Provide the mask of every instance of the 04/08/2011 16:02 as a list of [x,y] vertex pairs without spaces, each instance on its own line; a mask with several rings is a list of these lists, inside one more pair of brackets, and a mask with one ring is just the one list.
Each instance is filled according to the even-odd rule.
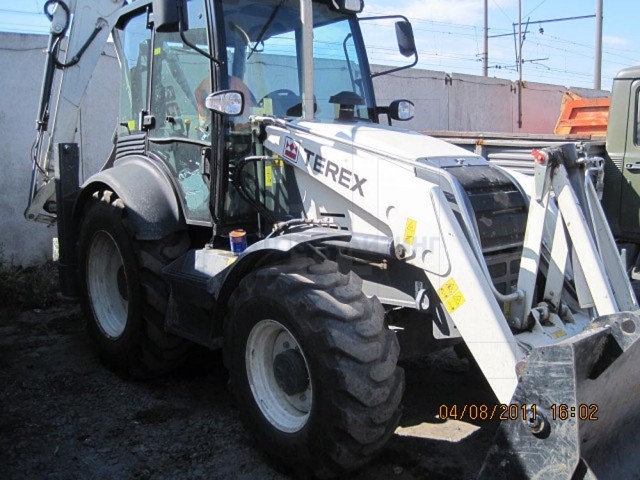
[[[442,420],[452,419],[455,420],[491,420],[496,419],[501,421],[514,420],[523,420],[536,421],[539,411],[539,407],[535,404],[523,405],[515,404],[465,404],[459,405],[455,404],[451,405],[442,404],[439,408],[438,413],[438,417]],[[594,404],[581,404],[577,406],[570,406],[566,404],[552,404],[549,409],[551,420],[562,420],[577,419],[587,421],[593,421],[598,420],[598,405]]]

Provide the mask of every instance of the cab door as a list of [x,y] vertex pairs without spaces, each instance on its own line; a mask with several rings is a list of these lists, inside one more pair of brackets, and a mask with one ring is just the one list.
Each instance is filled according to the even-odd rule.
[[[144,126],[148,131],[148,150],[166,165],[175,180],[185,216],[189,224],[210,225],[208,163],[213,137],[209,113],[204,104],[205,97],[211,90],[212,76],[210,59],[185,44],[181,38],[179,32],[155,31],[153,36],[150,96],[149,110]],[[189,28],[185,33],[188,40],[205,51],[209,51],[208,18],[205,0],[192,0],[186,2],[188,10]]]
[[640,239],[640,110],[639,106],[640,98],[640,80],[634,80],[631,85],[631,91],[629,105],[629,113],[627,121],[627,128],[625,152],[622,162],[622,180],[620,214],[621,236],[626,239],[635,240]]

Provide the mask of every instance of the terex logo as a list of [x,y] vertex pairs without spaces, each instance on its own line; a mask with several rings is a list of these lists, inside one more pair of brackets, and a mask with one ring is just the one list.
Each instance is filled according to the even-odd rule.
[[355,173],[345,168],[342,168],[335,163],[309,150],[305,149],[307,156],[307,164],[312,165],[312,169],[314,173],[324,174],[325,177],[330,178],[339,185],[352,191],[358,191],[361,196],[364,197],[363,186],[368,180],[365,178],[361,178]]
[[285,143],[285,147],[283,153],[284,157],[292,161],[292,162],[297,163],[298,157],[298,151],[299,151],[298,147],[292,138],[286,136]]

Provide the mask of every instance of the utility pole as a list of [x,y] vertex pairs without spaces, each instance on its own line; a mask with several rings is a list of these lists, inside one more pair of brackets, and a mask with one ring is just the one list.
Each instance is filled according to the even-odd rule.
[[484,41],[483,64],[483,76],[488,78],[488,0],[484,0]]
[[519,76],[517,93],[518,109],[518,128],[522,128],[522,77],[523,79],[522,68],[523,65],[522,56],[522,0],[519,0],[518,3],[518,62],[517,60]]
[[594,80],[594,89],[601,90],[601,79],[602,57],[603,16],[603,0],[596,0],[596,28],[595,51]]

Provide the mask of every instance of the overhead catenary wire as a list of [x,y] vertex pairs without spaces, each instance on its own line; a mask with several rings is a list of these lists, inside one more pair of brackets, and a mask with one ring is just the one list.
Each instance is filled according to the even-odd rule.
[[[478,39],[478,25],[467,22],[441,21],[420,16],[411,16],[422,59],[417,67],[476,74],[481,74],[482,44]],[[571,37],[565,39],[561,34],[555,35],[548,30],[543,37],[534,30],[527,33],[527,41],[537,40],[533,45],[539,50],[532,54],[529,48],[523,54],[524,60],[549,56],[551,60],[538,67],[528,64],[524,79],[548,79],[552,81],[574,79],[584,86],[591,84],[586,80],[592,76],[593,55],[586,52],[594,47]],[[31,2],[17,2],[10,7],[0,8],[0,18],[0,30],[16,33],[48,33],[48,23],[41,11],[43,0],[35,0]],[[603,82],[612,79],[611,69],[637,63],[640,59],[640,50],[629,46],[608,45],[603,48]],[[506,53],[505,43],[498,38],[491,44],[492,54],[488,67],[492,75],[508,75],[514,63]],[[371,63],[379,63],[390,58],[393,50],[386,41],[386,45],[367,44]],[[490,0],[490,7],[510,23],[514,22],[497,0]],[[514,33],[509,29],[490,27],[491,37],[504,34],[506,39]],[[591,63],[584,65],[584,73],[580,72],[580,67],[571,65],[571,58],[590,59]],[[546,0],[536,2],[527,15],[543,11],[542,7],[550,3]],[[18,15],[24,19],[18,22],[5,20],[12,15]],[[368,13],[374,14],[377,9],[371,8]],[[383,13],[389,13],[382,9],[378,9]]]

